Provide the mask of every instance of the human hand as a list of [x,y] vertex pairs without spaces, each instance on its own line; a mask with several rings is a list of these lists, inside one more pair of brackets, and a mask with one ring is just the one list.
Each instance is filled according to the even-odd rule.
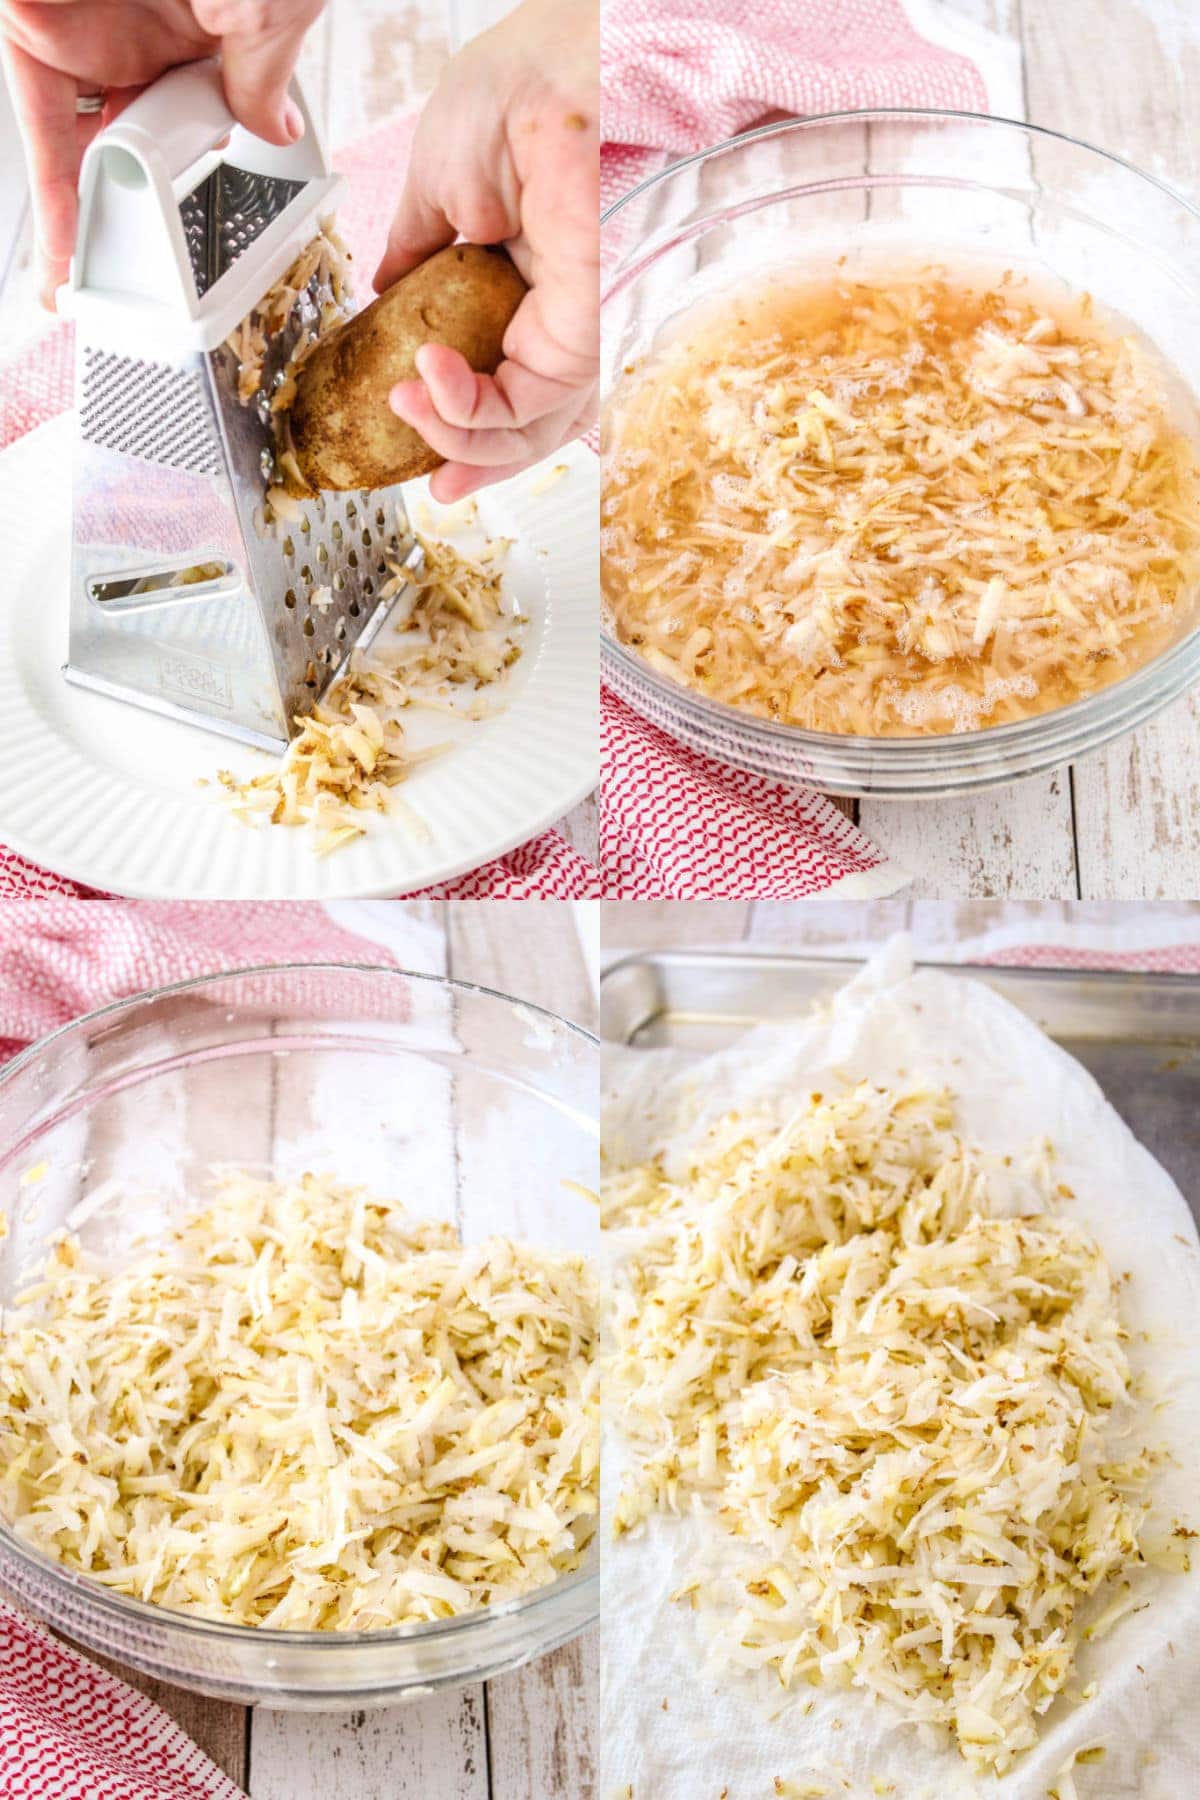
[[534,463],[587,427],[594,407],[598,370],[599,270],[599,16],[595,0],[526,0],[498,26],[470,43],[453,59],[420,118],[403,193],[374,282],[378,292],[460,235],[473,243],[504,243],[530,288],[504,336],[504,360],[494,377],[474,373],[459,352],[429,344],[416,355],[420,379],[398,383],[389,403],[447,461],[432,477],[431,492],[448,503]]
[[[55,289],[67,278],[75,238],[79,168],[86,144],[146,86],[172,66],[220,52],[226,99],[235,118],[247,129],[277,146],[297,141],[304,121],[286,91],[305,31],[320,11],[324,0],[0,0],[0,46],[26,151],[32,185],[39,289],[43,303],[53,309]],[[102,95],[102,109],[79,114],[77,100]]]

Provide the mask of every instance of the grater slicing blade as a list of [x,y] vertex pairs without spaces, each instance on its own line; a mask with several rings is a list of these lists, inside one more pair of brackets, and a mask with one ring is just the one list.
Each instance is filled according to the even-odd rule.
[[223,162],[180,202],[179,209],[198,297],[202,298],[213,284],[305,188],[304,181],[260,175]]

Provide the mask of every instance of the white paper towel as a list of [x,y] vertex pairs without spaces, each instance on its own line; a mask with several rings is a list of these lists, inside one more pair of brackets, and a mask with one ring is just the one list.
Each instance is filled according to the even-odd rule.
[[[1085,1069],[982,983],[931,972],[912,973],[907,943],[897,939],[842,990],[827,1013],[752,1030],[737,1045],[699,1062],[668,1052],[612,1051],[606,1068],[605,1139],[609,1156],[625,1162],[658,1153],[676,1165],[687,1142],[733,1106],[776,1101],[817,1084],[827,1093],[865,1078],[885,1083],[915,1076],[946,1084],[957,1094],[963,1134],[1000,1153],[1019,1153],[1044,1134],[1056,1146],[1060,1179],[1075,1193],[1069,1210],[1092,1229],[1116,1272],[1129,1271],[1122,1313],[1133,1334],[1130,1359],[1165,1404],[1144,1425],[1146,1443],[1169,1445],[1175,1460],[1155,1476],[1155,1517],[1200,1526],[1200,1246],[1190,1211],[1174,1183],[1132,1136]],[[1105,1759],[1074,1771],[1081,1800],[1191,1800],[1200,1793],[1200,1573],[1146,1577],[1149,1606],[1079,1653],[1077,1688],[1096,1680],[1095,1698],[1074,1707],[1060,1699],[1045,1717],[1040,1743],[1003,1779],[971,1776],[956,1749],[932,1750],[863,1692],[807,1690],[771,1721],[737,1677],[720,1684],[700,1673],[703,1641],[691,1613],[668,1600],[714,1539],[711,1522],[656,1518],[640,1537],[605,1542],[601,1794],[607,1800],[631,1788],[639,1800],[769,1800],[776,1778],[829,1780],[830,1792],[874,1800],[873,1779],[894,1783],[898,1800],[956,1800],[994,1794],[1008,1800],[1043,1800],[1073,1748],[1104,1744]],[[609,1432],[604,1481],[610,1502],[627,1452]]]

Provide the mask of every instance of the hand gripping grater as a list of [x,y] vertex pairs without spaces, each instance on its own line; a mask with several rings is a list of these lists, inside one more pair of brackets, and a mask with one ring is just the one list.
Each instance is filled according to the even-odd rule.
[[[296,714],[308,713],[355,648],[365,649],[379,631],[395,598],[383,599],[386,545],[414,564],[418,556],[399,487],[364,495],[320,494],[279,525],[262,523],[273,452],[266,397],[244,406],[238,399],[238,358],[224,340],[283,277],[335,205],[343,182],[332,174],[301,90],[292,84],[307,127],[298,145],[278,150],[235,126],[226,106],[217,64],[211,60],[172,69],[94,140],[83,159],[77,251],[59,306],[77,321],[75,443],[68,680],[88,688],[271,750],[286,746]],[[299,333],[317,318],[323,299],[315,275],[266,354],[267,374],[278,373]]]

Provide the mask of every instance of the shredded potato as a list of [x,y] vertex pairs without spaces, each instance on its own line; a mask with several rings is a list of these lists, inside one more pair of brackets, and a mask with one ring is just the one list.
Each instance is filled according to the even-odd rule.
[[255,1626],[346,1631],[441,1619],[524,1594],[580,1566],[597,1514],[598,1446],[594,1283],[583,1258],[551,1255],[497,1237],[463,1248],[452,1226],[410,1219],[401,1207],[322,1175],[280,1184],[235,1171],[222,1177],[213,1202],[161,1246],[137,1246],[125,1266],[108,1269],[85,1255],[71,1236],[58,1241],[39,1280],[7,1312],[0,1349],[0,1505],[26,1542],[111,1589],[174,1610]]
[[[476,559],[443,541],[421,537],[424,561],[421,569],[403,567],[395,550],[386,553],[390,574],[378,597],[384,601],[404,589],[402,630],[363,662],[356,654],[323,701],[295,720],[296,732],[278,764],[258,776],[242,779],[223,769],[217,778],[236,817],[244,823],[310,827],[316,855],[327,855],[365,835],[365,815],[399,811],[395,789],[418,766],[446,747],[412,748],[397,715],[414,707],[477,720],[485,716],[508,671],[519,658],[525,619],[505,603],[500,566],[508,543],[493,539]],[[421,818],[406,808],[407,821],[416,833],[428,832]]]
[[[258,405],[271,433],[274,466],[266,506],[273,521],[286,522],[295,516],[295,500],[312,495],[295,458],[290,432],[290,408],[295,395],[297,374],[319,340],[339,326],[354,312],[349,253],[331,218],[322,220],[319,231],[276,285],[264,296],[225,341],[238,363],[237,392],[242,406]],[[272,347],[285,342],[287,351],[277,367],[270,367]]]
[[[706,1612],[718,1666],[775,1673],[782,1684],[856,1685],[889,1702],[908,1723],[950,1734],[974,1770],[1002,1772],[1037,1739],[1038,1718],[1068,1683],[1081,1635],[1095,1636],[1141,1602],[1126,1578],[1146,1560],[1139,1542],[1150,1453],[1116,1456],[1115,1442],[1129,1415],[1130,1375],[1111,1274],[1088,1232],[1044,1208],[1051,1181],[1047,1146],[1019,1171],[987,1157],[956,1133],[951,1096],[917,1086],[898,1092],[863,1085],[831,1099],[814,1094],[788,1118],[729,1116],[671,1177],[657,1163],[616,1170],[605,1181],[605,1223],[619,1234],[612,1362],[605,1393],[638,1456],[614,1517],[618,1532],[635,1529],[650,1511],[708,1507],[730,1537],[729,1562],[698,1570],[681,1595]],[[1112,1603],[1095,1617],[1080,1610],[1103,1587]]]
[[[220,769],[216,780],[240,823],[309,827],[315,855],[323,857],[364,837],[368,814],[403,813],[414,834],[428,836],[428,827],[394,792],[414,769],[449,746],[414,748],[408,741],[398,713],[415,706],[478,721],[494,709],[503,677],[521,655],[521,634],[528,621],[503,600],[500,566],[510,541],[490,540],[476,558],[431,535],[417,534],[424,565],[414,570],[403,560],[412,543],[394,543],[382,551],[388,572],[375,600],[397,600],[403,635],[390,634],[387,649],[375,648],[367,661],[355,651],[320,703],[294,719],[295,733],[277,766],[248,779]],[[339,326],[353,312],[349,253],[328,218],[295,263],[226,340],[238,363],[238,396],[244,406],[256,406],[271,432],[272,450],[260,529],[278,532],[301,518],[311,491],[301,474],[291,444],[289,417],[298,371],[321,337]],[[298,595],[301,608],[326,613],[334,602],[331,587],[315,584]]]
[[839,278],[819,284],[775,286],[700,314],[628,373],[610,405],[605,431],[601,583],[616,633],[656,669],[710,698],[807,729],[879,736],[970,730],[1032,715],[1075,700],[1133,671],[1191,627],[1200,568],[1200,453],[1171,417],[1163,372],[1147,345],[1094,315],[1090,302],[1037,293],[1011,272],[988,287],[934,268],[883,284]]

